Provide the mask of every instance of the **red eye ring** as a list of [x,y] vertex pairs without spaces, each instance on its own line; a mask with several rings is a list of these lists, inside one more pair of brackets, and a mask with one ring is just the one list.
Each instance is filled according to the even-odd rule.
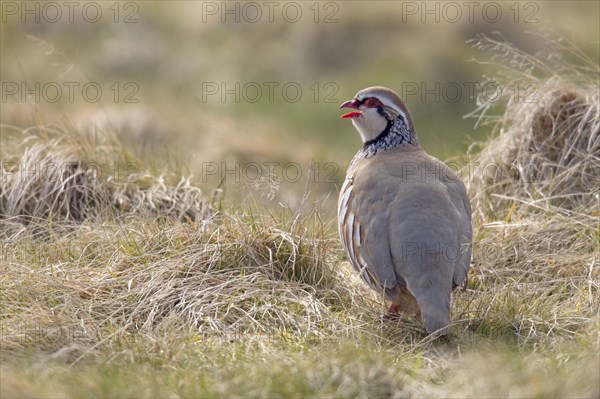
[[365,105],[370,108],[375,108],[381,106],[381,102],[378,99],[374,98],[370,98],[365,101]]

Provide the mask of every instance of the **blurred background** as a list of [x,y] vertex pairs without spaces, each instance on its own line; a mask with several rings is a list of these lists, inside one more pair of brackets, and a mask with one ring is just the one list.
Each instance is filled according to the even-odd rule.
[[348,164],[361,143],[349,120],[340,120],[338,106],[365,86],[382,85],[397,90],[406,100],[422,144],[429,153],[444,160],[465,155],[470,144],[490,134],[490,127],[476,125],[476,119],[464,117],[476,109],[476,96],[488,88],[481,83],[498,71],[488,58],[468,42],[479,34],[495,35],[532,54],[545,50],[541,35],[556,35],[577,45],[588,57],[598,60],[600,10],[598,1],[506,2],[421,2],[355,1],[244,2],[157,1],[141,2],[3,2],[0,61],[2,141],[18,138],[21,133],[16,129],[38,124],[67,124],[98,135],[115,134],[146,164],[177,169],[209,191],[222,186],[231,198],[244,198],[248,186],[268,201],[297,202],[308,185],[319,195],[336,194]]

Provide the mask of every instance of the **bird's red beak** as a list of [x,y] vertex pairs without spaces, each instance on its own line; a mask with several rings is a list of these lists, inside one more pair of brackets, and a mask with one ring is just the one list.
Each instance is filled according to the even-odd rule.
[[[357,99],[353,99],[343,103],[340,107],[340,109],[343,108],[350,108],[358,110],[360,105],[359,101]],[[353,111],[345,114],[340,117],[341,118],[352,118],[360,116],[363,114],[359,111]]]

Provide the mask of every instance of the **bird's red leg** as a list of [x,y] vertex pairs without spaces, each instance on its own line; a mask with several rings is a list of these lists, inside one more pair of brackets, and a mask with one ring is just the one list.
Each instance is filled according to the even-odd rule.
[[388,312],[382,317],[386,320],[392,321],[396,321],[400,319],[400,305],[398,304],[393,304],[388,308]]

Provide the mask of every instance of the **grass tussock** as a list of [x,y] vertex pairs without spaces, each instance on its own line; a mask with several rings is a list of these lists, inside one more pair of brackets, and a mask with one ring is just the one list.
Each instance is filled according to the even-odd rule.
[[515,96],[515,90],[508,91],[500,115],[493,115],[497,103],[480,99],[479,120],[492,125],[496,135],[469,160],[476,166],[467,184],[473,205],[475,229],[473,268],[469,287],[486,294],[473,297],[473,302],[461,308],[471,313],[467,315],[481,321],[478,330],[516,336],[520,342],[558,342],[595,336],[600,325],[600,271],[598,267],[600,248],[600,100],[598,93],[598,65],[583,56],[569,44],[559,40],[552,41],[553,54],[532,56],[516,49],[507,43],[483,36],[474,44],[491,56],[492,61],[500,65],[502,72],[490,79],[506,87],[533,87],[524,97]]
[[[4,249],[4,302],[3,321],[9,326],[26,326],[49,333],[32,342],[21,339],[30,335],[26,332],[14,331],[15,341],[3,343],[2,352],[19,352],[31,348],[53,352],[76,342],[78,351],[100,345],[107,345],[137,334],[167,331],[171,334],[190,332],[228,337],[289,332],[297,336],[319,335],[319,325],[333,318],[334,309],[345,308],[349,295],[348,290],[338,286],[341,280],[330,268],[333,263],[330,240],[313,236],[300,224],[290,229],[243,216],[221,216],[212,220],[204,220],[198,223],[160,222],[131,217],[124,224],[80,225],[68,233],[51,234],[43,241],[23,230],[7,239]],[[68,329],[78,338],[72,343]]]
[[[308,213],[276,208],[222,206],[218,213],[210,209],[198,188],[176,176],[162,178],[140,172],[136,181],[123,183],[103,171],[115,162],[126,164],[134,158],[117,142],[107,144],[82,133],[37,128],[22,142],[3,144],[3,153],[13,161],[3,171],[9,178],[2,180],[2,260],[0,264],[2,343],[2,397],[51,396],[177,396],[494,397],[598,397],[600,393],[598,332],[600,328],[600,230],[597,186],[592,184],[598,158],[598,98],[578,75],[539,77],[531,69],[527,75],[541,86],[539,103],[510,102],[497,121],[498,133],[473,159],[478,163],[497,162],[493,182],[476,176],[468,182],[475,212],[473,266],[466,291],[456,291],[452,308],[454,322],[447,340],[428,338],[417,321],[384,322],[380,302],[344,262],[339,242],[313,203]],[[56,183],[14,173],[19,163],[49,165],[58,161],[76,165],[56,175]],[[502,49],[502,60],[532,59],[503,43],[482,40],[479,45]],[[524,177],[524,164],[535,177],[532,182]],[[84,168],[84,162],[94,159],[99,166]]]
[[[498,215],[498,210],[509,209],[514,202],[524,203],[544,209],[551,208],[565,210],[598,208],[600,201],[600,100],[598,76],[600,71],[597,65],[568,44],[556,40],[552,42],[553,48],[560,52],[535,57],[517,50],[508,44],[488,37],[482,37],[475,42],[475,46],[490,53],[494,62],[501,62],[505,69],[489,80],[502,84],[496,94],[482,93],[479,99],[479,108],[475,113],[481,121],[492,123],[497,134],[495,138],[484,146],[472,159],[477,168],[470,182],[470,193],[475,199],[476,213],[484,218]],[[501,116],[493,114],[498,104],[504,105]],[[580,63],[574,64],[568,60],[580,58]]]
[[0,169],[3,179],[0,189],[0,218],[17,218],[22,221],[37,219],[61,222],[78,222],[107,213],[115,215],[138,213],[151,217],[155,216],[195,219],[202,219],[214,212],[199,188],[192,185],[189,178],[161,175],[157,177],[145,169],[142,161],[121,145],[115,137],[106,132],[81,134],[72,127],[37,126],[23,131],[17,136],[21,142],[3,145]]

